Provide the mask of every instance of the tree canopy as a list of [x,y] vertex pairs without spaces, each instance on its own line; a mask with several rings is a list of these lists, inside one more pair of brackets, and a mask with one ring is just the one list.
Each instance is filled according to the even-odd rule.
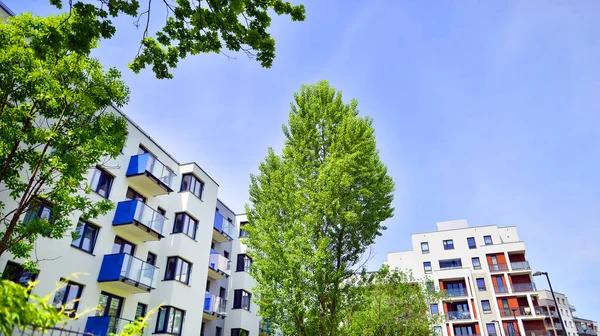
[[[71,48],[72,40],[77,38],[78,25],[81,20],[78,12],[46,18],[25,14],[9,18],[0,24],[0,192],[6,202],[0,204],[0,255],[8,250],[16,257],[28,258],[38,237],[61,239],[66,230],[74,224],[69,216],[74,213],[86,218],[93,218],[112,209],[113,203],[107,200],[94,202],[88,197],[89,189],[86,180],[89,171],[105,158],[116,157],[125,143],[126,123],[124,118],[108,110],[112,105],[123,106],[128,100],[129,91],[115,68],[105,71],[99,61]],[[92,39],[89,46],[95,47],[99,39]],[[51,208],[51,213],[44,213],[40,207]]]
[[[280,0],[155,0],[154,5],[152,0],[102,0],[91,3],[69,0],[50,0],[50,3],[59,8],[67,7],[73,13],[77,13],[77,24],[74,29],[70,48],[79,52],[88,53],[90,49],[88,41],[101,38],[106,39],[112,38],[118,29],[111,20],[122,14],[133,17],[137,26],[142,28],[139,52],[129,66],[136,73],[150,65],[157,78],[173,78],[169,69],[177,66],[179,60],[189,55],[196,55],[200,53],[221,53],[225,50],[242,52],[251,58],[255,58],[264,67],[268,68],[272,66],[275,55],[275,41],[268,31],[271,21],[271,14],[289,15],[293,21],[302,21],[306,18],[304,5],[296,5]],[[161,29],[153,37],[150,28],[150,22],[158,4],[163,5],[168,15]]]
[[392,216],[393,182],[379,157],[371,118],[359,116],[356,99],[345,103],[340,94],[324,80],[313,85],[305,85],[294,96],[288,124],[282,128],[286,139],[282,154],[278,155],[270,148],[266,159],[259,166],[259,175],[251,176],[250,203],[246,208],[249,221],[247,225],[249,253],[253,259],[252,274],[258,283],[253,293],[259,306],[259,313],[285,335],[342,335],[340,327],[349,312],[356,295],[355,288],[349,281],[360,267],[366,250],[385,227],[381,223]]

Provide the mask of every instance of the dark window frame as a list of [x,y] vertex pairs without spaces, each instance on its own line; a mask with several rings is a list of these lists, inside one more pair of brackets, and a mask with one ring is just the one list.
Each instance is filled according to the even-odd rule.
[[[479,258],[480,257],[473,257],[471,258],[472,262],[472,265],[474,269],[477,269],[475,270],[481,269],[481,262]],[[477,267],[474,262],[476,259],[478,264]]]
[[231,331],[231,336],[248,336],[250,335],[249,331],[241,328],[232,328]]
[[[252,265],[253,261],[251,257],[250,257],[246,254],[241,253],[237,255],[236,264],[236,272],[250,272]],[[249,259],[249,265],[246,264]]]
[[239,238],[245,238],[249,236],[247,231],[243,227],[249,223],[246,221],[243,222],[240,222],[239,234]]
[[[476,278],[476,283],[478,291],[487,291],[487,288],[485,283],[485,279],[483,278]],[[484,286],[480,286],[480,279],[483,285]]]
[[[486,245],[493,245],[493,240],[491,235],[485,235],[487,236],[483,236],[485,246]],[[488,244],[488,240],[489,238],[489,242]]]
[[[251,301],[252,293],[249,292],[243,289],[235,289],[234,292],[233,308],[231,309],[241,309],[249,311],[251,311]],[[244,298],[245,297],[247,297],[247,305],[245,305]]]
[[[191,238],[195,240],[198,229],[199,221],[188,213],[186,212],[176,212],[175,215],[172,233],[175,234],[182,233]],[[177,221],[181,215],[183,217],[182,221],[181,228],[177,229]],[[191,229],[193,230],[193,235],[188,231]],[[182,229],[187,228],[186,231]]]
[[192,173],[186,173],[182,175],[182,180],[180,188],[180,192],[185,192],[187,191],[199,198],[202,201],[203,192],[205,187],[205,183],[199,177]]
[[[432,265],[430,261],[425,261],[424,263],[423,261],[424,272],[427,274],[432,273]],[[428,267],[427,265],[428,263]],[[427,269],[428,268],[430,269]]]
[[[171,256],[167,258],[167,263],[165,268],[165,272],[164,281],[177,281],[184,284],[189,285],[190,281],[193,265],[194,264],[178,256]],[[187,264],[187,268],[186,281],[181,280],[183,273],[183,266],[179,266],[180,263]],[[171,259],[176,259],[173,267],[171,270],[169,262]],[[179,274],[176,273],[179,268]]]
[[[1,274],[2,275],[0,279],[5,280],[9,280],[19,284],[24,287],[28,287],[28,283],[22,283],[21,280],[24,276],[28,277],[27,281],[35,282],[39,274],[39,269],[37,273],[26,270],[23,265],[13,261],[9,260],[6,264],[4,269]],[[7,267],[16,267],[16,271],[11,279],[7,277]],[[19,279],[16,282],[15,279]]]
[[53,204],[46,200],[42,199],[36,199],[31,201],[28,209],[25,213],[25,217],[23,219],[23,224],[26,224],[34,220],[42,218],[42,214],[44,211],[44,209],[48,209],[50,213],[48,217],[45,217],[51,224],[52,220],[52,216]]
[[475,237],[468,237],[467,240],[468,245],[469,249],[476,249],[477,247]]
[[[76,229],[81,225],[83,226],[80,237],[72,240],[71,245],[73,247],[80,250],[93,255],[94,249],[95,249],[95,245],[97,241],[100,228],[99,226],[84,220],[80,219],[77,224]],[[86,235],[87,229],[91,229],[95,230],[94,238],[90,245],[90,250],[88,250],[83,247],[84,239],[83,239]],[[79,240],[78,244],[74,244],[76,240]]]
[[[115,237],[113,241],[113,246],[111,249],[112,254],[122,254],[120,253],[130,254],[131,256],[135,256],[135,252],[137,247],[137,245],[132,243],[129,241],[117,235],[115,235]],[[117,240],[121,240],[122,242],[119,252],[112,252],[112,249],[117,242]],[[128,253],[124,252],[124,246],[125,246],[128,245],[132,247],[131,252],[132,253]]]
[[[75,313],[78,309],[79,305],[79,301],[81,298],[83,290],[85,285],[68,280],[61,277],[60,281],[64,283],[65,285],[55,292],[55,296],[54,296],[52,304],[55,308],[60,309],[70,302],[66,302],[68,298],[73,286],[77,287],[77,291],[76,298],[72,301],[73,307],[69,309],[64,309],[65,312]],[[59,306],[57,307],[55,304],[56,295],[58,295],[60,289],[64,288],[65,290]]]
[[[183,326],[185,321],[185,315],[186,311],[172,306],[164,306],[159,309],[155,329],[156,334],[160,333],[164,333],[174,335],[182,335]],[[175,319],[175,315],[178,312],[182,313],[181,314],[180,332],[173,332],[173,330]],[[165,315],[164,324],[162,329],[159,329],[159,324],[163,313]],[[173,321],[169,321],[172,309],[174,311],[173,316]]]
[[454,248],[453,239],[446,239],[448,240],[443,240],[443,244],[444,250],[454,250]]
[[[440,260],[438,261],[440,269],[449,269],[462,268],[462,258],[454,258],[450,259],[446,259]],[[442,267],[442,262],[445,266],[446,265],[449,263],[452,265],[446,267]]]
[[[137,318],[140,317],[146,317],[148,310],[148,304],[142,303],[143,302],[138,302],[136,306],[136,313],[135,320],[139,319]],[[138,308],[141,307],[142,307],[142,314],[140,315],[138,315]]]
[[[110,173],[105,169],[99,166],[96,166],[90,182],[90,188],[97,194],[104,198],[109,199],[112,188],[114,182],[115,176]],[[99,190],[102,190],[99,188],[101,185],[101,181],[107,182],[106,195],[102,195]],[[93,186],[92,184],[96,175],[96,174],[100,174],[96,186]]]
[[[481,300],[482,310],[483,313],[491,313],[492,311],[491,307],[490,300]],[[486,309],[486,303],[488,309]]]
[[[420,245],[422,254],[429,254],[430,252],[430,250],[428,242],[421,242]],[[423,248],[424,246],[425,243],[426,249]]]

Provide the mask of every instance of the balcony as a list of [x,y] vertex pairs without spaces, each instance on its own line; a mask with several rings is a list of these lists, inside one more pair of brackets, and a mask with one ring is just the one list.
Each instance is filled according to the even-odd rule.
[[[500,308],[500,315],[503,317],[524,316],[533,316],[533,313],[530,307],[516,307],[514,308],[510,307],[512,308]],[[513,309],[517,309],[515,310],[513,312]]]
[[107,336],[111,334],[120,334],[121,332],[127,324],[132,323],[132,321],[117,317],[105,316],[90,316],[87,320],[85,327],[85,332],[91,333],[95,336]]
[[548,336],[548,335],[547,331],[543,330],[526,330],[523,334],[523,336]]
[[228,219],[223,217],[219,212],[215,212],[215,215],[213,229],[214,227],[213,234],[213,239],[220,243],[228,242],[232,240],[233,230],[233,225]]
[[490,272],[503,272],[508,271],[508,265],[505,263],[500,263],[496,264],[489,264],[489,268]]
[[116,230],[124,232],[139,238],[143,241],[158,241],[165,236],[162,236],[163,230],[167,218],[146,204],[138,200],[130,200],[118,203],[113,221],[113,225]]
[[576,309],[574,305],[569,305],[569,309],[572,311],[576,311]]
[[464,297],[468,296],[468,294],[466,288],[453,288],[449,289],[446,289],[445,292],[446,297]]
[[445,316],[447,321],[462,320],[469,320],[471,319],[471,315],[470,312],[450,311],[448,312],[446,312]]
[[135,155],[131,157],[126,174],[130,185],[139,192],[145,195],[152,196],[164,195],[173,191],[172,187],[173,181],[175,177],[175,173],[166,166],[155,157],[147,152],[143,154]]
[[531,269],[528,261],[525,261],[521,262],[511,262],[511,267],[513,271],[528,270],[530,270]]
[[209,266],[208,276],[211,278],[216,280],[228,278],[230,275],[230,260],[221,255],[217,252],[211,249],[211,253],[209,259],[209,263],[208,268]]
[[98,278],[98,282],[105,283],[109,286],[132,293],[146,293],[151,291],[154,287],[158,273],[158,268],[128,254],[122,253],[114,254],[105,255],[102,264]]
[[513,284],[512,287],[513,292],[525,292],[536,291],[535,285],[531,283],[532,284]]
[[507,294],[509,293],[508,286],[494,286],[495,293],[498,294]]
[[597,336],[598,334],[599,333],[595,330],[591,329],[586,329],[579,327],[577,327],[577,331],[579,335],[584,335]]
[[209,292],[205,292],[205,297],[203,311],[203,318],[210,320],[214,320],[221,319],[225,318],[226,314],[227,304],[227,300]]

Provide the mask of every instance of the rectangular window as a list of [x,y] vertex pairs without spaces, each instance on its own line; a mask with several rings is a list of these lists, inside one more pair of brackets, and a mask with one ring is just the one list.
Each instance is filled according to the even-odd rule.
[[239,234],[239,238],[243,238],[248,237],[248,233],[244,228],[244,226],[249,222],[241,222],[240,225]]
[[23,224],[26,224],[34,220],[40,219],[44,219],[48,221],[48,222],[52,221],[52,206],[48,202],[44,201],[35,200],[31,202],[31,203],[23,221]]
[[481,269],[481,266],[480,262],[479,257],[473,257],[472,260],[472,264],[474,269]]
[[195,240],[198,225],[198,221],[196,220],[186,213],[177,213],[175,219],[173,229],[173,233],[183,233]]
[[443,242],[444,250],[450,250],[454,249],[453,240],[444,240]]
[[492,237],[489,235],[483,237],[484,239],[484,244],[487,245],[493,245]]
[[55,308],[59,309],[64,306],[64,311],[69,312],[76,312],[79,304],[79,300],[81,297],[84,286],[64,279],[60,280],[65,284],[56,291],[52,304]]
[[[120,317],[123,304],[125,298],[106,292],[101,292],[98,307],[97,305],[96,316],[103,316]],[[116,322],[112,318],[109,327],[109,332],[116,333]]]
[[182,331],[182,326],[184,321],[185,311],[171,306],[164,306],[159,310],[155,332],[156,333],[165,333],[177,335],[181,335]]
[[98,227],[94,225],[84,221],[80,220],[77,225],[75,232],[77,234],[77,238],[72,240],[71,244],[72,246],[87,252],[89,253],[93,253],[99,229]]
[[147,305],[143,303],[139,302],[138,303],[136,309],[135,320],[136,320],[141,317],[146,317],[147,309]]
[[136,246],[128,241],[118,236],[115,236],[115,237],[111,253],[115,254],[126,253],[124,254],[134,255],[135,249]]
[[482,305],[482,309],[484,313],[491,313],[491,309],[490,302],[489,300],[483,300],[481,301]]
[[458,258],[456,259],[440,260],[439,263],[440,269],[457,268],[463,267],[462,266],[462,262],[460,258]]
[[231,331],[231,336],[249,336],[249,331],[248,331],[244,329],[236,328],[232,328]]
[[234,298],[233,309],[244,309],[249,311],[250,309],[251,297],[251,293],[248,292],[244,290],[243,290],[238,289],[234,291]]
[[421,249],[423,254],[425,254],[429,253],[429,247],[428,242],[421,242]]
[[467,240],[469,249],[476,249],[476,245],[475,238],[473,237],[468,237]]
[[147,263],[154,266],[156,265],[157,255],[151,252],[148,252],[147,257],[146,263]]
[[488,335],[496,335],[496,328],[495,323],[487,323],[486,326],[486,330],[487,328]]
[[204,183],[194,175],[190,173],[186,173],[188,174],[183,174],[182,178],[182,182],[180,190],[181,192],[185,191],[189,191],[195,195],[202,200],[202,195],[204,187]]
[[170,257],[167,259],[167,263],[164,280],[176,280],[189,285],[189,281],[191,272],[192,264],[178,257]]
[[236,268],[236,272],[250,272],[252,263],[252,259],[245,254],[238,254],[237,259]]
[[476,279],[478,290],[481,291],[486,291],[486,287],[485,282],[483,278],[478,278]]
[[40,271],[33,272],[25,270],[21,265],[11,261],[8,261],[6,265],[4,270],[1,275],[1,279],[5,280],[9,280],[19,284],[25,287],[27,287],[30,281],[33,282],[37,279],[37,274]]
[[222,336],[222,328],[220,327],[216,327],[215,334],[215,336]]
[[97,193],[101,196],[108,199],[109,197],[114,178],[113,176],[108,173],[104,170],[98,167],[96,167],[91,180],[90,186],[93,191]]
[[146,197],[145,197],[133,189],[129,187],[126,193],[126,200],[137,200],[142,202],[143,203],[147,202],[146,201]]
[[210,292],[210,287],[211,283],[208,279],[206,283],[206,289],[205,287],[206,292]]
[[432,271],[431,262],[424,262],[423,264],[425,273],[431,273]]
[[431,304],[430,307],[432,315],[438,315],[439,313],[439,309],[438,304]]

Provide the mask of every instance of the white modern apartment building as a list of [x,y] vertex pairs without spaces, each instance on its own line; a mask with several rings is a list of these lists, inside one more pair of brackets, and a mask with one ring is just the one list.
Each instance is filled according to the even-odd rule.
[[465,220],[437,223],[437,231],[411,235],[413,250],[388,253],[386,264],[393,268],[411,271],[416,278],[427,278],[437,289],[445,291],[445,297],[439,302],[431,303],[431,313],[443,315],[443,323],[434,327],[437,333],[444,336],[468,335],[547,336],[544,320],[548,313],[540,306],[529,263],[526,258],[525,245],[519,238],[515,227],[482,226],[470,228]]
[[[551,336],[559,336],[563,335],[570,336],[577,336],[577,328],[574,321],[573,312],[576,311],[575,307],[570,303],[566,295],[555,291],[554,292],[558,306],[555,305],[552,294],[549,290],[539,290],[539,305],[545,307],[550,314],[545,319],[546,328]],[[565,329],[562,328],[558,313],[563,320]]]
[[[56,289],[59,282],[68,283],[52,297],[56,307],[64,305],[75,314],[87,313],[69,322],[66,328],[90,332],[97,336],[103,336],[110,332],[117,332],[135,318],[160,305],[162,309],[151,316],[144,335],[258,336],[260,332],[260,320],[256,315],[257,308],[251,301],[253,281],[248,272],[252,261],[244,255],[245,247],[238,241],[244,217],[238,216],[217,198],[219,186],[197,163],[180,163],[151,138],[132,121],[128,119],[128,135],[121,156],[90,169],[87,181],[94,191],[89,195],[95,202],[106,198],[115,204],[114,210],[97,218],[84,219],[72,213],[72,230],[79,233],[77,240],[67,236],[61,240],[41,238],[37,241],[34,258],[39,258],[39,273],[35,275],[24,270],[21,266],[24,260],[15,259],[7,252],[0,257],[0,270],[3,278],[26,284],[30,279],[39,281],[32,293],[45,296]],[[52,205],[43,202],[39,208],[23,216],[24,220],[43,215],[51,220]],[[0,188],[0,199],[10,210],[12,202],[4,188]]]
[[597,336],[599,331],[598,323],[597,321],[585,319],[577,317],[573,317],[573,319],[577,329],[577,335],[580,336]]

